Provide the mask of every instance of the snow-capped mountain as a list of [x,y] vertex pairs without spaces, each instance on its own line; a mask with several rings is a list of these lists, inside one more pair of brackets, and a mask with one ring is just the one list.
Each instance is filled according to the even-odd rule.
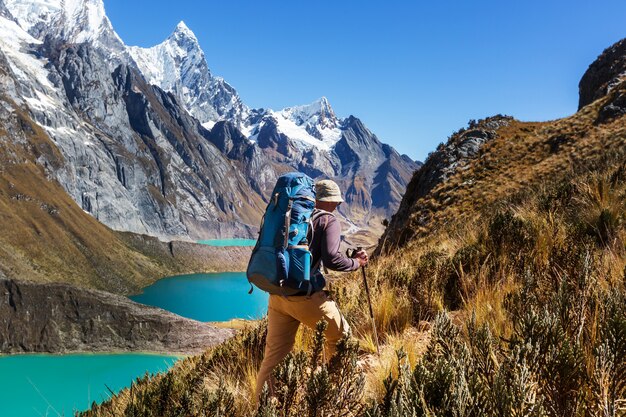
[[[111,49],[104,41],[120,38],[112,31],[108,34],[106,23],[95,27],[86,21],[67,19],[67,3],[59,1],[43,4],[51,7],[36,9],[40,20],[35,24],[27,1],[11,1],[11,9],[5,4],[0,15],[15,18],[0,17],[0,48],[6,63],[6,73],[14,87],[9,91],[17,108],[24,106],[58,148],[64,159],[64,166],[51,168],[52,164],[41,161],[49,169],[49,173],[83,209],[112,228],[157,236],[165,239],[233,235],[249,235],[257,225],[263,204],[261,197],[250,190],[247,180],[232,162],[206,139],[207,132],[196,119],[189,115],[174,96],[148,84],[121,42],[123,50],[112,59]],[[102,6],[102,1],[82,0],[82,7],[72,16],[86,16],[94,4]],[[74,43],[73,39],[92,39],[81,43]],[[32,34],[19,27],[22,21]]]
[[35,38],[42,40],[47,36],[76,44],[88,42],[100,47],[107,48],[110,54],[117,55],[125,52],[125,46],[120,38],[113,29],[111,23],[106,15],[102,0],[4,0],[4,5],[22,29]]
[[248,118],[245,122],[242,131],[247,134],[252,141],[256,141],[259,134],[268,122],[275,124],[278,132],[286,136],[302,149],[307,149],[315,147],[329,152],[332,147],[341,137],[341,121],[335,115],[327,99],[323,97],[310,104],[286,108],[280,111],[266,110],[256,110],[254,115]]
[[112,28],[101,0],[0,0],[0,50],[13,86],[8,92],[17,106],[26,106],[32,117],[57,146],[65,161],[62,167],[51,168],[44,160],[40,161],[83,209],[113,228],[158,236],[166,239],[253,234],[274,181],[280,173],[297,168],[316,178],[331,177],[345,188],[347,204],[341,208],[349,223],[364,226],[393,212],[416,164],[382,143],[356,117],[338,118],[325,97],[305,106],[296,106],[277,111],[266,109],[251,109],[243,103],[234,88],[210,71],[204,54],[193,32],[182,21],[164,42],[151,48],[127,47]]
[[166,91],[171,92],[180,98],[186,109],[206,127],[210,129],[214,123],[220,120],[233,120],[239,125],[248,117],[249,109],[241,100],[234,89],[220,77],[214,77],[208,67],[204,54],[193,32],[181,21],[177,26],[174,32],[162,43],[150,48],[143,48],[135,46],[128,47],[128,51],[135,61],[139,69],[149,83],[156,85]]

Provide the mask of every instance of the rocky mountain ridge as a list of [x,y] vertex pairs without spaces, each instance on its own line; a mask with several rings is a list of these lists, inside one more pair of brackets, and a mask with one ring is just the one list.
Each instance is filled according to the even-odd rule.
[[[432,210],[417,211],[415,207],[420,205],[420,200],[427,196],[437,187],[445,183],[454,176],[470,168],[473,161],[480,157],[481,149],[487,144],[496,138],[498,130],[509,125],[515,120],[509,116],[496,115],[479,121],[470,121],[468,128],[463,128],[451,135],[447,143],[441,143],[435,151],[431,153],[420,170],[415,173],[411,179],[397,211],[392,217],[390,223],[380,241],[381,245],[377,248],[380,252],[382,244],[403,245],[414,236],[419,229],[428,226],[433,220]],[[408,227],[409,218],[412,226]],[[471,185],[472,180],[469,181],[466,185]]]
[[[468,126],[456,132],[429,155],[422,168],[414,174],[408,185],[397,212],[379,241],[378,253],[392,252],[425,237],[435,229],[465,222],[472,222],[478,215],[489,215],[489,210],[495,208],[499,200],[541,183],[543,178],[563,178],[574,170],[587,170],[589,166],[606,164],[607,158],[601,157],[607,148],[616,158],[626,150],[626,144],[620,122],[626,111],[626,39],[622,39],[603,51],[582,76],[579,85],[579,111],[570,117],[550,122],[521,122],[509,116],[498,115],[477,121],[471,120]],[[475,195],[483,196],[479,202]]]
[[[6,35],[1,45],[15,85],[12,96],[18,105],[27,107],[33,118],[48,134],[63,156],[63,166],[48,172],[84,210],[114,229],[148,234],[165,240],[233,236],[254,237],[270,189],[277,176],[286,171],[300,169],[317,178],[332,177],[352,191],[344,212],[350,223],[366,227],[369,223],[378,224],[397,204],[407,179],[418,164],[386,147],[361,124],[353,124],[354,118],[338,119],[325,98],[308,106],[297,106],[279,111],[248,108],[229,84],[210,73],[204,54],[192,32],[182,22],[165,42],[152,48],[127,47],[111,27],[101,0],[78,0],[70,2],[10,0],[0,4],[0,31]],[[237,150],[220,148],[220,136],[226,131],[238,139]],[[219,121],[222,131],[210,132]]]
[[[392,148],[383,144],[354,115],[344,119],[337,118],[327,98],[323,97],[307,105],[295,106],[276,111],[269,109],[251,109],[243,104],[233,88],[227,88],[227,93],[219,93],[228,100],[214,101],[214,110],[210,114],[198,107],[198,102],[181,95],[179,91],[211,91],[211,84],[216,78],[210,73],[203,52],[193,34],[182,21],[171,36],[162,44],[146,49],[134,47],[131,53],[146,72],[159,75],[149,77],[160,87],[180,96],[187,109],[199,119],[205,127],[211,128],[218,122],[229,122],[246,138],[258,145],[267,160],[284,169],[295,169],[305,172],[314,178],[329,177],[337,179],[350,194],[346,200],[348,204],[342,213],[349,223],[377,227],[380,220],[390,215],[398,203],[408,178],[421,165],[406,156],[400,155]],[[156,70],[150,68],[148,63],[156,61],[144,58],[156,52],[167,55]],[[194,73],[196,79],[182,78],[179,85],[172,85],[173,74]],[[267,168],[264,175],[249,169],[248,176],[253,178],[268,176]],[[231,154],[230,158],[248,165],[249,158],[242,160]],[[265,184],[265,191],[270,187],[275,175]],[[353,140],[358,135],[360,144]]]

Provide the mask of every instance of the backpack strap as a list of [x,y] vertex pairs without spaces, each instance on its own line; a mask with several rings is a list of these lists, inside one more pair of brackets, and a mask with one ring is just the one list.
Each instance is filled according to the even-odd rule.
[[[325,215],[329,215],[333,217],[335,217],[336,216],[332,213],[324,210],[319,209],[315,209],[312,215],[310,221],[311,225],[311,229],[312,227],[313,221]],[[313,233],[313,229],[312,228],[312,233]],[[311,240],[312,242],[312,237]]]
[[[312,243],[314,235],[313,221],[325,215],[329,215],[335,217],[333,213],[323,210],[319,209],[315,209],[310,219],[311,238],[310,241]],[[315,271],[322,266],[326,274],[328,274],[328,270],[322,264],[321,255],[317,262],[312,266],[311,271]]]
[[291,221],[291,214],[293,202],[293,198],[289,198],[287,210],[285,214],[284,227],[285,228],[284,235],[283,250],[286,250],[288,246],[289,236],[289,232]]
[[312,216],[310,217],[309,224],[309,228],[311,232],[311,237],[309,241],[310,243],[308,244],[312,243],[314,236],[314,229],[313,224],[314,220],[315,220],[324,215],[330,215],[334,217],[334,214],[330,212],[324,210],[318,209],[314,209]]

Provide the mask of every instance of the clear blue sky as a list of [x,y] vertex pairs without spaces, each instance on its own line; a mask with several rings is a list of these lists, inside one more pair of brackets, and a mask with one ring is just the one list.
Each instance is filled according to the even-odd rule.
[[569,115],[576,111],[578,100],[578,82],[589,64],[608,46],[626,36],[626,2],[622,1],[431,1],[274,1],[104,0],[107,13],[120,37],[129,45],[151,46],[164,40],[182,19],[195,32],[214,74],[224,77],[234,87],[249,106],[277,109],[310,102],[325,95],[339,116],[357,115],[380,138],[413,158],[423,160],[430,151],[468,121],[499,113],[508,114],[522,120],[547,120]]

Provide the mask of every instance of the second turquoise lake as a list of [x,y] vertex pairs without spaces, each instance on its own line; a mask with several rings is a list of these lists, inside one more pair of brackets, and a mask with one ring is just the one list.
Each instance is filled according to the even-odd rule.
[[159,307],[185,317],[201,321],[226,321],[234,318],[251,319],[261,318],[267,312],[268,294],[255,288],[252,294],[248,294],[250,287],[244,272],[229,272],[225,273],[195,274],[176,276],[162,279],[145,288],[143,293],[129,298],[143,304]]

